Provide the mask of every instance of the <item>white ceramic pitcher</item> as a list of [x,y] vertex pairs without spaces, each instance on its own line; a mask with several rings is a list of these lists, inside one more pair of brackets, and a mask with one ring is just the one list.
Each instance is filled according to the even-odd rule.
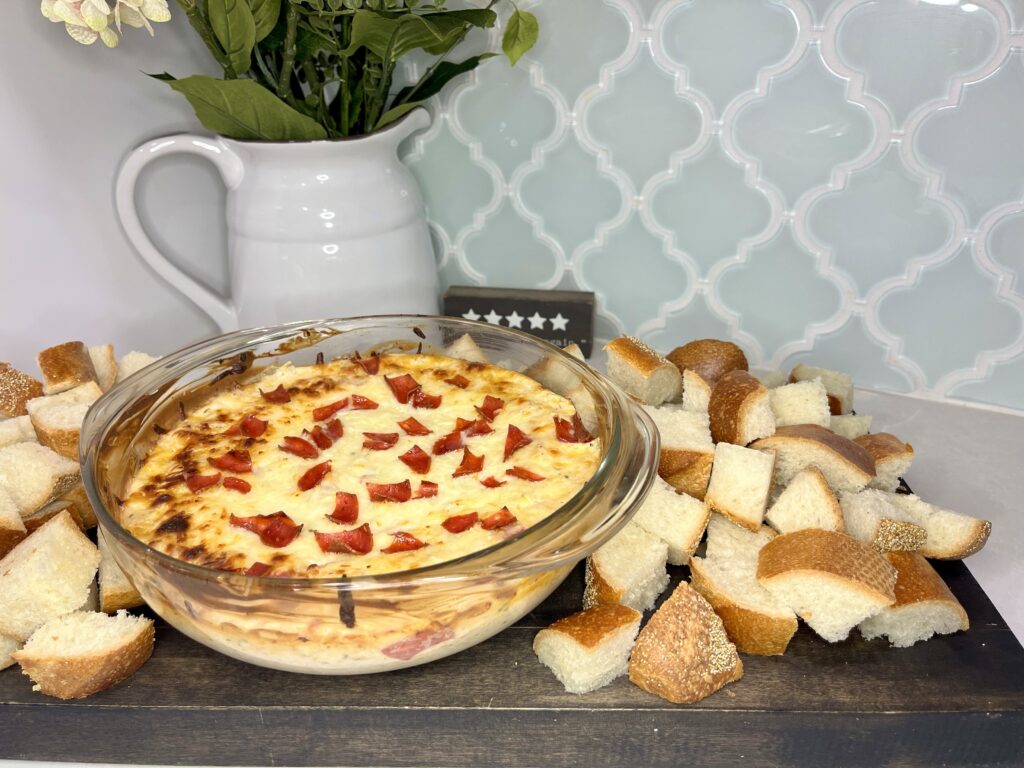
[[[223,331],[306,319],[392,313],[436,314],[438,310],[438,279],[421,197],[414,177],[396,156],[399,142],[431,121],[427,111],[419,108],[394,125],[367,136],[343,140],[300,142],[247,142],[184,133],[153,140],[136,148],[124,159],[116,181],[116,207],[127,236],[145,262],[174,287],[206,312]],[[135,205],[135,187],[140,172],[151,160],[181,152],[197,154],[215,163],[227,187],[228,260],[231,295],[224,297],[185,274],[156,248],[142,226]]]

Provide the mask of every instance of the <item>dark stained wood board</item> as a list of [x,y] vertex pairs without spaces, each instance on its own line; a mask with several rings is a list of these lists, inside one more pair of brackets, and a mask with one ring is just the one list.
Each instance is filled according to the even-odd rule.
[[[393,673],[356,677],[318,677],[265,670],[224,657],[186,638],[159,620],[155,655],[131,680],[80,702],[62,702],[31,692],[31,683],[14,668],[0,672],[0,758],[62,761],[226,765],[437,765],[441,766],[682,765],[893,765],[1024,765],[1024,650],[963,564],[955,562],[935,564],[970,614],[971,631],[900,649],[859,637],[831,646],[802,626],[784,657],[744,657],[745,678],[698,704],[678,707],[640,690],[622,678],[602,690],[582,696],[570,695],[536,659],[530,647],[537,629],[578,608],[582,587],[581,569],[531,615],[488,642],[435,663]],[[687,573],[674,568],[674,582]]]

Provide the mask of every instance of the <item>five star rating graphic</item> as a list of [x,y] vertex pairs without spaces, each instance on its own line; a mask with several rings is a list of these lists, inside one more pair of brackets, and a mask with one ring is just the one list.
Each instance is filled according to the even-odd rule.
[[472,308],[461,314],[463,318],[473,321],[484,320],[491,325],[501,325],[503,318],[507,323],[507,327],[521,329],[524,320],[529,322],[531,330],[537,330],[544,329],[546,323],[550,322],[551,330],[567,331],[569,319],[562,316],[560,312],[549,318],[543,317],[537,311],[531,317],[523,317],[514,310],[508,315],[500,315],[492,308],[487,314],[481,315]]

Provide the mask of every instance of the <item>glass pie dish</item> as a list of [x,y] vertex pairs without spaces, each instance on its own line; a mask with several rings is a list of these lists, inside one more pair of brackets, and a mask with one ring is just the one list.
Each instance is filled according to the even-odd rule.
[[[160,360],[113,388],[89,412],[82,429],[81,456],[85,487],[112,554],[149,606],[174,627],[202,644],[235,658],[269,668],[313,674],[355,674],[379,672],[425,663],[455,653],[491,637],[533,609],[561,583],[575,565],[623,528],[648,492],[657,472],[658,437],[650,418],[629,397],[577,359],[528,334],[498,326],[442,317],[383,316],[306,322],[234,332],[197,343]],[[431,352],[439,354],[467,333],[495,365],[538,378],[548,388],[571,399],[600,444],[598,469],[568,501],[541,521],[485,549],[447,561],[410,570],[351,577],[293,577],[253,576],[203,567],[171,557],[141,542],[120,524],[121,506],[127,487],[153,444],[185,403],[284,362],[308,366],[320,355],[329,360],[354,354]]]

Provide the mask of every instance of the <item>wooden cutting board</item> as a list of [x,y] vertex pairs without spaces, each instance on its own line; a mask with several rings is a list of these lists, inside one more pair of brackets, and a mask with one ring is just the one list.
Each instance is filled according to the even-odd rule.
[[[971,630],[902,649],[859,637],[831,646],[802,626],[784,657],[744,656],[745,677],[697,705],[676,706],[634,687],[625,678],[584,697],[568,694],[530,650],[536,630],[579,608],[583,571],[578,568],[555,594],[528,617],[486,643],[435,663],[394,673],[357,677],[318,677],[277,672],[233,661],[192,641],[158,620],[155,655],[132,679],[80,702],[64,702],[31,692],[31,683],[13,667],[0,673],[0,758],[60,761],[225,765],[339,765],[675,766],[872,765],[1024,765],[1024,651],[966,567],[955,561],[936,565],[970,615]],[[687,573],[679,567],[674,582]]]

